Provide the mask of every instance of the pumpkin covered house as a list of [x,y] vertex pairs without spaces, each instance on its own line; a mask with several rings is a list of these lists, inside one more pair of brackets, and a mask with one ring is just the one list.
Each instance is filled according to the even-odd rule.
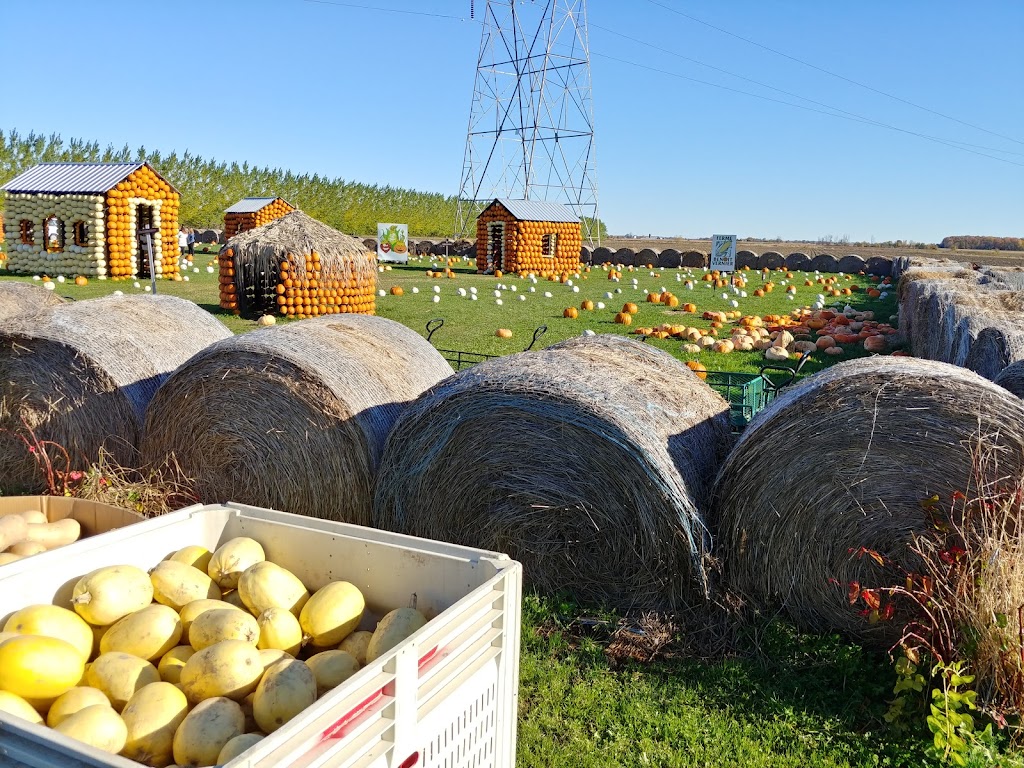
[[575,272],[579,267],[581,247],[581,226],[579,218],[567,206],[557,203],[499,198],[483,209],[477,220],[476,254],[478,271],[489,274],[497,271],[547,273]]
[[224,232],[225,238],[230,238],[239,233],[260,227],[296,209],[291,204],[279,197],[250,197],[243,199],[226,209],[224,219]]
[[360,240],[339,232],[296,209],[258,228],[241,233],[230,239],[220,250],[219,261],[220,307],[248,317],[277,313],[298,319],[338,313],[374,314],[377,267],[373,255]]
[[150,275],[144,235],[149,232],[156,276],[175,277],[179,272],[178,226],[179,192],[147,163],[91,163],[61,162],[37,164],[3,185],[6,218],[4,224],[8,270],[23,274],[107,276],[116,279]]

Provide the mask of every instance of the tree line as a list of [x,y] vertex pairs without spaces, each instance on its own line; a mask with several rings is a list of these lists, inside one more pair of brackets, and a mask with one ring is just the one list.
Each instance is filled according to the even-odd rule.
[[1020,238],[1005,237],[960,235],[944,237],[940,244],[940,248],[983,250],[1018,251],[1024,251],[1024,239]]
[[[24,136],[13,130],[8,132],[0,131],[0,185],[39,162],[147,162],[181,193],[180,221],[183,226],[202,228],[221,228],[225,209],[244,197],[281,197],[311,216],[341,231],[357,235],[375,234],[377,222],[383,219],[407,223],[412,237],[449,237],[453,234],[457,205],[457,197],[385,185],[374,185],[313,174],[296,174],[286,169],[207,159],[188,151],[164,153],[140,147],[133,151],[127,144],[120,148],[74,138],[66,141],[58,134],[43,135],[30,132]],[[601,222],[602,236],[607,235]]]

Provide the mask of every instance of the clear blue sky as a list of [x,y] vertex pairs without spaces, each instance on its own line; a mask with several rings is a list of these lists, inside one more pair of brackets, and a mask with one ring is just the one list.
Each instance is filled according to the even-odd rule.
[[[590,0],[589,12],[600,212],[611,232],[703,237],[714,232],[793,239],[848,236],[852,240],[906,239],[933,242],[948,234],[1024,235],[1024,2],[1017,0],[863,0],[847,3],[792,0]],[[469,0],[349,0],[357,5],[435,13],[465,20],[368,10],[305,0],[49,0],[41,5],[24,0],[1,3],[7,88],[0,112],[0,127],[181,152],[343,178],[454,194],[458,192],[480,29],[469,17]],[[598,25],[818,102],[898,128],[963,143],[1002,162],[903,133],[787,106],[682,78],[694,78],[810,107],[824,109],[598,29]],[[993,132],[978,130],[851,84],[682,16],[671,9],[910,102]],[[663,73],[609,59],[627,59]],[[475,0],[478,17],[487,0]]]

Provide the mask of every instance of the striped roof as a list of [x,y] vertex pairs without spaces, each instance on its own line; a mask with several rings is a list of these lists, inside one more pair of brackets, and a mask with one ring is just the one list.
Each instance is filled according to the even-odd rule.
[[543,201],[520,200],[504,198],[497,198],[494,202],[499,203],[509,211],[518,221],[531,221],[571,223],[579,223],[579,217],[565,204]]
[[[274,197],[248,197],[241,200],[225,210],[225,213],[250,213],[258,211],[280,198]],[[291,204],[286,201],[282,201],[289,205]]]
[[56,162],[39,164],[25,171],[4,185],[0,189],[14,193],[44,193],[97,194],[107,192],[134,172],[148,163],[94,163]]

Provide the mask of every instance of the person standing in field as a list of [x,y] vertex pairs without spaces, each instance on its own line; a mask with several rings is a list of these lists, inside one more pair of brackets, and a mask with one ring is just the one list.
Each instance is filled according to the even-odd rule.
[[178,235],[178,243],[180,251],[180,255],[183,257],[185,256],[188,244],[188,237],[186,233],[184,228],[180,228]]
[[187,236],[187,242],[188,260],[192,261],[194,254],[195,234],[193,229],[189,229]]

